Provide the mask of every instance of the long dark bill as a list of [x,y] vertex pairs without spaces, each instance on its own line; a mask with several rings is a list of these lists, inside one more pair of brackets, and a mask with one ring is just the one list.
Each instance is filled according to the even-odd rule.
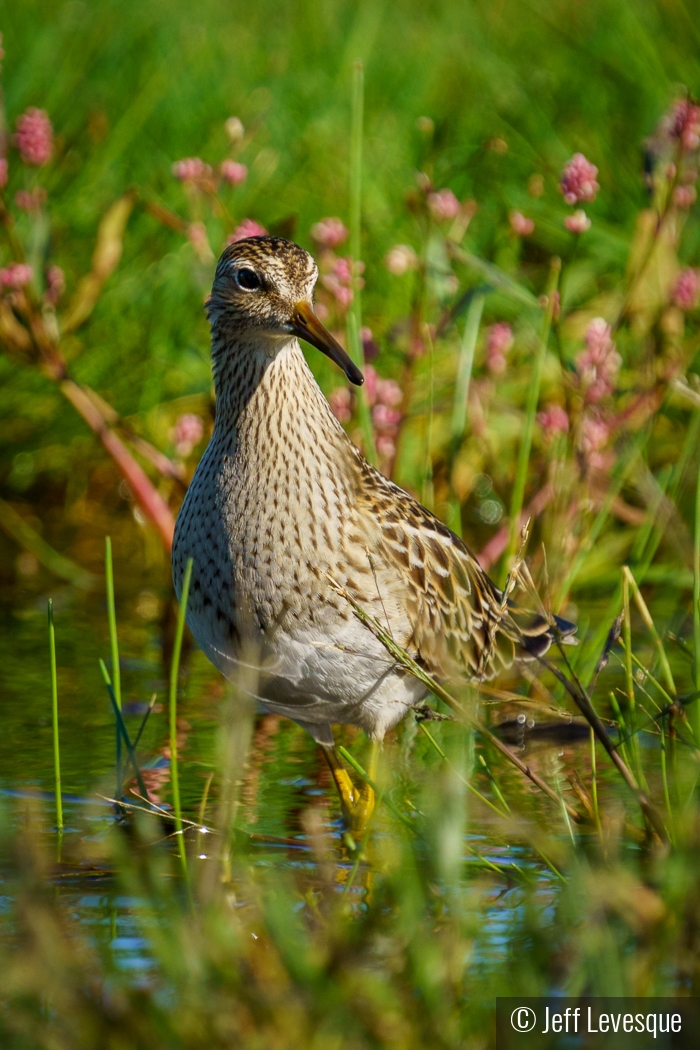
[[296,307],[293,322],[293,330],[295,334],[322,352],[341,368],[350,382],[360,387],[364,382],[364,375],[343,348],[326,329],[317,318],[310,304],[306,302],[299,302]]

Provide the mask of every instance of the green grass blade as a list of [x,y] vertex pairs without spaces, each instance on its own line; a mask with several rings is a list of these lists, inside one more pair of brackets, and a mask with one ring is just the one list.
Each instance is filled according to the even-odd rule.
[[[362,316],[361,293],[357,264],[361,261],[362,187],[364,102],[364,70],[362,62],[357,61],[353,64],[350,158],[350,239],[349,243],[353,269],[353,298],[348,311],[346,332],[349,355],[362,371],[365,366],[363,345],[361,337]],[[363,436],[364,454],[373,465],[378,465],[371,414],[364,386],[357,389],[358,415]]]
[[178,849],[185,877],[188,878],[187,860],[183,835],[177,748],[177,692],[180,661],[188,598],[193,565],[193,558],[188,558],[183,580],[174,641],[170,676],[169,703],[170,752],[173,805],[178,843]]
[[58,702],[56,658],[55,635],[52,599],[48,599],[48,620],[52,700],[52,726],[56,813],[57,829],[60,833],[64,827],[63,817],[61,787],[60,754],[58,723]]
[[[115,717],[117,731],[124,743],[135,774],[140,791],[146,800],[150,801],[150,796],[143,780],[136,756],[134,746],[131,741],[121,710],[118,706],[112,683],[104,661],[99,660],[100,668],[105,681]],[[121,800],[122,788],[121,769],[118,774],[119,785],[118,799]]]
[[112,684],[117,704],[121,710],[121,685],[115,602],[113,564],[111,538],[106,536],[105,543],[105,570],[108,618],[110,638],[110,653],[112,665]]
[[474,354],[479,331],[485,298],[484,293],[476,293],[473,298],[468,310],[461,346],[455,390],[451,426],[451,438],[455,451],[462,438],[466,422],[469,391],[473,367]]

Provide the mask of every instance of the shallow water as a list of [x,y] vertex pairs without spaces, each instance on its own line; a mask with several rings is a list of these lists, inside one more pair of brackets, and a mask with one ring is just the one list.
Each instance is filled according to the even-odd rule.
[[[106,608],[102,595],[63,587],[48,592],[36,583],[7,589],[2,606],[2,729],[0,736],[0,805],[7,819],[22,821],[27,804],[36,815],[48,853],[61,859],[49,872],[58,894],[96,942],[109,943],[120,965],[139,981],[147,978],[151,962],[147,929],[157,918],[145,913],[138,897],[125,896],[106,861],[106,841],[117,816],[109,800],[115,793],[115,728],[98,661],[109,654]],[[320,813],[322,828],[334,846],[340,892],[350,866],[340,849],[341,825],[338,804],[327,767],[309,736],[289,721],[260,712],[255,717],[251,746],[242,776],[236,826],[245,836],[248,859],[254,866],[295,869],[312,888],[318,881],[315,854],[309,847],[304,817],[312,807]],[[163,614],[170,599],[169,587],[155,571],[152,579],[140,578],[136,587],[119,579],[117,610],[125,720],[133,739],[153,694],[157,699],[137,749],[143,774],[154,800],[168,810],[171,798],[165,675],[163,668]],[[218,762],[220,715],[228,687],[199,651],[187,654],[178,707],[180,774],[184,815],[195,821],[207,779],[214,773],[204,822],[214,823],[219,789]],[[507,867],[514,862],[537,875],[544,907],[553,902],[558,882],[527,847],[504,845],[492,838],[488,810],[468,804],[469,830],[464,842],[463,868],[465,880],[486,861]],[[436,767],[436,756],[413,720],[407,719],[386,741],[386,754],[396,782],[395,799],[405,808],[410,796],[430,800],[424,789]],[[477,960],[492,966],[502,956],[519,921],[520,891],[507,883],[494,886],[491,905],[483,912]],[[565,776],[573,767],[588,768],[588,740],[520,741],[519,717],[512,742],[538,770],[571,794]],[[57,645],[62,781],[66,827],[59,845],[54,832],[53,770],[46,602],[50,592],[54,602]],[[518,772],[506,766],[497,772],[504,792],[517,794],[535,817],[544,802]],[[191,831],[186,835],[191,863],[205,862],[212,841]],[[431,731],[449,749],[463,730],[453,724],[430,725]],[[346,728],[342,741],[362,760],[366,742],[361,733]],[[391,834],[391,821],[378,819],[376,834]],[[166,829],[157,849],[175,851]],[[478,789],[489,791],[483,775]],[[360,883],[352,891],[361,901]],[[568,834],[562,818],[561,835]]]

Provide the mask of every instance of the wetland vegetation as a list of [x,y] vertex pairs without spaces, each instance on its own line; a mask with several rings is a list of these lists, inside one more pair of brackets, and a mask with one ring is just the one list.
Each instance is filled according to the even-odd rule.
[[[696,201],[700,140],[697,18],[683,2],[593,0],[585,6],[534,0],[272,4],[29,1],[2,9],[2,115],[0,119],[0,675],[0,1044],[10,1050],[86,1050],[332,1047],[340,1050],[493,1047],[497,995],[698,995],[700,797],[700,227]],[[435,719],[408,717],[386,739],[377,775],[378,804],[361,850],[348,849],[329,772],[313,743],[295,724],[249,707],[182,634],[168,569],[173,520],[211,429],[214,410],[203,304],[223,244],[263,229],[297,240],[319,260],[318,310],[326,325],[363,361],[368,381],[358,397],[326,359],[309,349],[309,361],[337,416],[373,460],[465,538],[484,566],[520,602],[577,622],[579,641],[492,683],[433,683]],[[339,736],[353,776],[363,779],[369,742],[349,728]]]

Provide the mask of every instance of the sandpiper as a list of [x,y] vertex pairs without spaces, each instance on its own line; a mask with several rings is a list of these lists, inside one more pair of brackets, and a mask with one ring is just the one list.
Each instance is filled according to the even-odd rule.
[[[358,725],[376,742],[426,697],[425,686],[396,663],[333,586],[334,581],[437,679],[490,677],[517,659],[542,655],[553,641],[550,624],[542,617],[504,609],[502,595],[463,542],[429,511],[368,463],[337,421],[305,360],[299,338],[331,357],[354,385],[363,383],[362,373],[313,312],[312,298],[318,272],[312,256],[294,243],[276,237],[254,237],[231,244],[219,259],[208,308],[217,414],[212,438],[199,464],[177,519],[173,550],[173,578],[179,598],[187,559],[194,559],[187,620],[197,643],[225,676],[235,677],[239,663],[253,652],[260,671],[256,695],[268,710],[285,715],[307,729],[326,754],[347,815],[363,805],[335,751],[332,724]],[[559,620],[561,633],[571,634],[573,626]]]

